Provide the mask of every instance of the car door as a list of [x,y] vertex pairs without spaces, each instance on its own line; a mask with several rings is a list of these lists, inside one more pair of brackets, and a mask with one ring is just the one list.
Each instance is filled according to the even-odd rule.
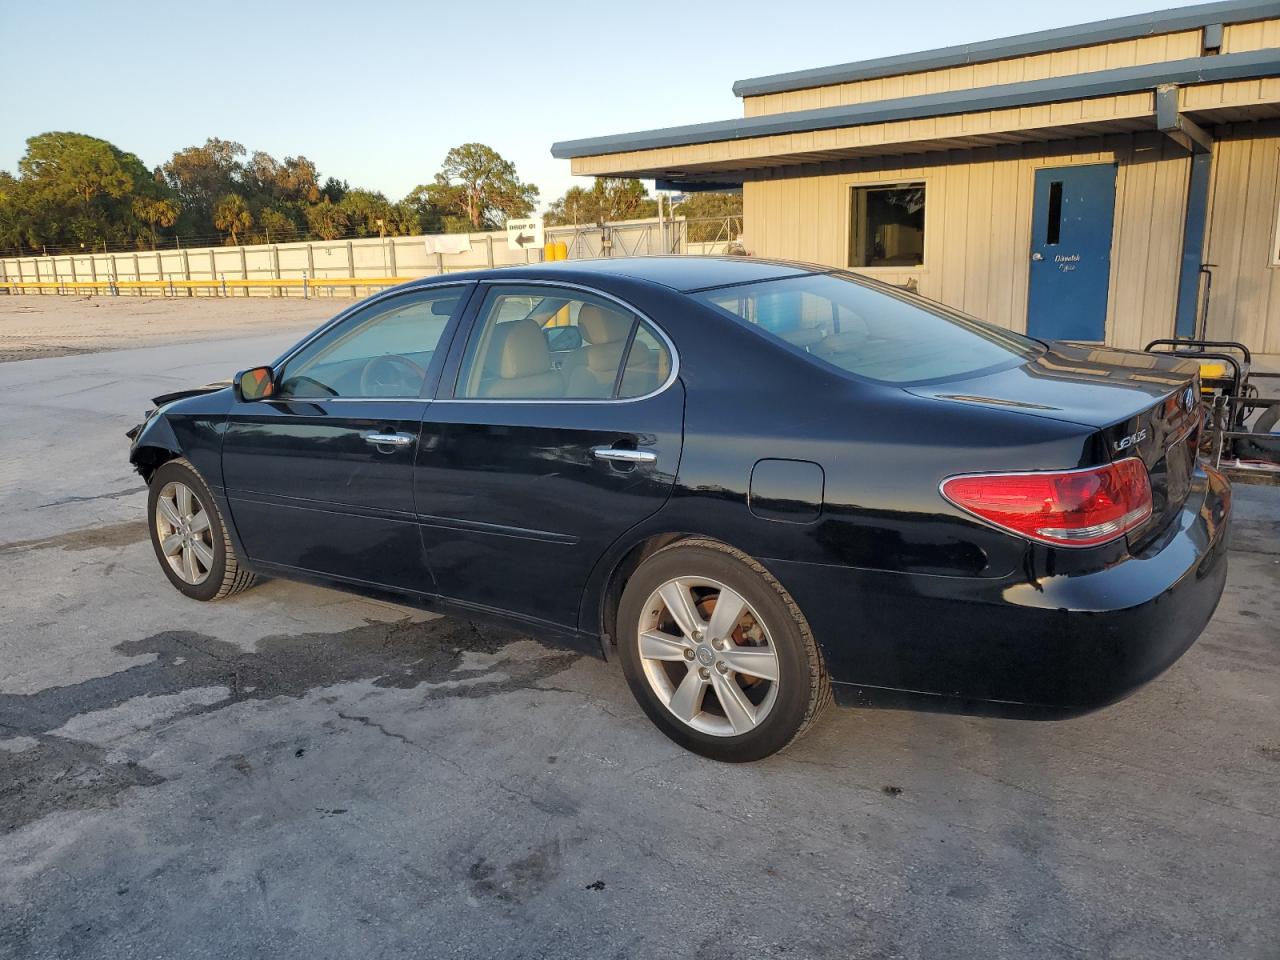
[[413,472],[421,422],[447,353],[450,336],[475,284],[452,284],[379,297],[304,344],[275,368],[276,390],[269,400],[236,403],[229,416],[222,446],[223,479],[235,527],[249,558],[254,562],[372,584],[426,592],[434,591],[415,520]]
[[[575,627],[586,578],[602,553],[626,530],[656,512],[670,496],[681,455],[684,398],[674,347],[656,326],[619,301],[576,287],[547,283],[481,284],[463,327],[469,335],[457,337],[435,402],[425,412],[415,480],[416,501],[428,556],[441,595],[472,605],[504,611],[528,619]],[[564,333],[565,326],[577,326],[583,345],[571,355],[551,348],[579,340]]]

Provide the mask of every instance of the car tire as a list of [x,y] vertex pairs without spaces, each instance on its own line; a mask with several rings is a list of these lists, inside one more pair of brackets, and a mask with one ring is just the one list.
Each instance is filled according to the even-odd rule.
[[[791,596],[760,563],[717,541],[690,538],[661,549],[641,563],[624,587],[617,616],[618,649],[629,687],[649,718],[673,741],[694,752],[722,762],[747,762],[762,759],[788,746],[811,727],[832,699],[825,667],[805,617]],[[720,619],[715,612],[724,597],[731,598]]]
[[256,582],[256,576],[244,568],[237,555],[216,502],[206,483],[189,461],[181,458],[163,463],[150,478],[148,501],[148,524],[152,545],[161,568],[173,585],[186,596],[201,601],[216,601],[243,591]]

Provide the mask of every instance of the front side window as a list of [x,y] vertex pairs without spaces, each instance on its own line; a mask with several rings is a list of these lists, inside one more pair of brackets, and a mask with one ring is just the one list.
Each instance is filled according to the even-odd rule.
[[738,320],[756,325],[792,348],[866,379],[893,384],[906,384],[971,375],[988,368],[1037,356],[1044,350],[1038,342],[966,316],[919,297],[886,289],[881,285],[845,272],[802,276],[704,291],[695,297]]
[[526,400],[603,400],[641,396],[658,388],[670,373],[671,355],[661,340],[639,317],[618,303],[580,291],[540,286],[493,287],[486,297],[467,346],[454,395],[460,398]]
[[875,267],[917,267],[923,265],[924,247],[926,186],[923,182],[888,186],[852,187],[849,266],[858,268]]
[[305,347],[287,362],[280,375],[279,398],[414,398],[420,395],[429,369],[444,332],[466,289],[457,286],[419,293],[406,294],[373,305]]

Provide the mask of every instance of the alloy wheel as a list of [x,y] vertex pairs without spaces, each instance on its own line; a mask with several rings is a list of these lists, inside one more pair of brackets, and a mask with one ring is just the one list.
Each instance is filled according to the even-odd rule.
[[779,681],[779,661],[765,622],[742,596],[718,581],[697,577],[680,577],[663,583],[647,599],[638,628],[638,652],[645,677],[654,693],[673,715],[693,729],[710,735],[728,737],[749,733],[765,720],[776,701]]
[[212,532],[209,511],[189,486],[177,481],[171,481],[162,488],[156,501],[154,522],[161,551],[174,573],[188,584],[199,585],[207,579],[214,563]]

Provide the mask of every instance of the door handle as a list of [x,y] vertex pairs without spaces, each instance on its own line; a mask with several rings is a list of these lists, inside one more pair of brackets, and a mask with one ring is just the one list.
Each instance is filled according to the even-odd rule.
[[363,434],[364,442],[380,447],[388,446],[393,447],[402,447],[410,445],[414,439],[411,435],[400,433],[393,433],[387,434],[374,432]]
[[591,453],[597,459],[634,465],[639,464],[649,464],[656,463],[658,456],[654,451],[622,449],[611,446],[597,446],[592,448]]
[[1030,258],[1034,261],[1043,261],[1043,255],[1039,252],[1033,252]]

